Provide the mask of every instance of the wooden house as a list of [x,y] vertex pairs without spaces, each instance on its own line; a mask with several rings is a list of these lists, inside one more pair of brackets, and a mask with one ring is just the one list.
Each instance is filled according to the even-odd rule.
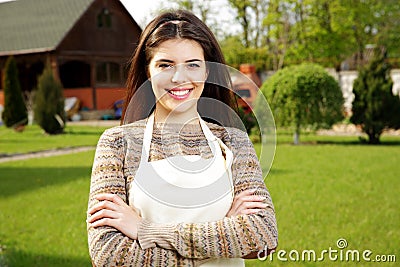
[[[22,90],[26,92],[32,91],[37,85],[37,78],[42,72],[46,64],[50,65],[55,75],[63,84],[65,97],[77,97],[80,101],[82,107],[92,110],[112,109],[115,101],[122,98],[125,94],[125,82],[129,60],[136,46],[142,30],[119,0],[18,0],[0,4],[0,68],[3,76],[5,62],[9,56],[13,55],[17,62]],[[4,104],[4,96],[0,85],[0,104]]]

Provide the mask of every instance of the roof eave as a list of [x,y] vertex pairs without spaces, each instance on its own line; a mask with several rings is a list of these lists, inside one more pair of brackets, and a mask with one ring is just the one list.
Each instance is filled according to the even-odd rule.
[[53,47],[47,47],[45,48],[41,48],[25,49],[10,51],[0,51],[0,56],[21,55],[28,54],[44,53],[47,52],[55,51],[55,48]]

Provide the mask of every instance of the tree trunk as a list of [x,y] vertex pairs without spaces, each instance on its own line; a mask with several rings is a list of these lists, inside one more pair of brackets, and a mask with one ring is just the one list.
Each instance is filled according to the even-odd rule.
[[368,139],[369,137],[368,143],[371,144],[379,144],[380,142],[380,134],[373,131],[369,132],[368,133]]
[[293,139],[294,145],[298,145],[299,144],[300,130],[299,126],[296,126],[296,127]]

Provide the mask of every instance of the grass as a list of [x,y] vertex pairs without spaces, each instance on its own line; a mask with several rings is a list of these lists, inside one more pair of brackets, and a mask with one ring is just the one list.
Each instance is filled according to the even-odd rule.
[[106,128],[86,126],[67,126],[65,130],[65,134],[55,135],[48,135],[44,134],[41,128],[37,125],[27,126],[24,132],[20,133],[14,131],[14,130],[4,127],[5,126],[0,127],[0,154],[4,154],[23,153],[35,151],[66,147],[89,146],[95,146],[98,140],[99,136]]
[[[368,249],[372,251],[372,257],[378,254],[396,254],[400,245],[400,215],[398,208],[400,182],[398,178],[400,171],[399,137],[383,137],[384,144],[375,146],[360,145],[356,137],[340,137],[305,135],[300,138],[305,144],[297,146],[290,145],[291,136],[280,133],[278,137],[278,144],[275,158],[271,172],[266,179],[266,183],[272,195],[276,209],[279,231],[279,250],[292,251],[315,250],[318,258],[320,252],[325,249],[337,249],[336,242],[339,238],[345,238],[348,243],[347,249],[362,251]],[[76,154],[4,163],[0,164],[0,266],[44,266],[91,266],[88,255],[85,222],[85,216],[93,151]],[[74,133],[63,135],[74,144],[94,144],[102,130],[74,128]],[[278,260],[276,254],[272,261],[249,260],[245,265],[250,267],[295,265],[302,266],[315,266],[315,262],[306,261],[295,263],[289,259],[286,263]],[[325,261],[317,263],[324,266],[355,265],[355,263],[332,261],[325,254]],[[27,137],[25,144],[27,152],[38,147],[36,143],[49,137],[41,135],[31,143]],[[56,145],[69,145],[69,143],[57,139]],[[4,141],[2,134],[0,144],[10,144]],[[387,263],[383,266],[394,266],[394,263]],[[91,134],[76,134],[86,132]],[[8,140],[14,138],[7,136]]]
[[5,164],[0,164],[1,182],[0,193],[0,244],[3,250],[3,260],[10,266],[91,266],[88,254],[86,234],[86,212],[90,178],[90,170],[94,155],[93,151],[83,153],[13,162]]
[[[341,137],[334,137],[339,141],[339,145],[335,144],[319,145],[304,145],[296,146],[285,144],[278,145],[274,162],[270,175],[266,178],[266,183],[272,195],[277,214],[279,233],[279,250],[284,250],[288,253],[292,250],[315,250],[318,258],[323,249],[338,249],[335,242],[341,238],[347,239],[348,247],[344,250],[371,250],[374,256],[378,254],[396,254],[400,245],[400,214],[398,210],[398,195],[400,166],[399,165],[400,155],[398,146],[390,145],[369,146],[365,145],[343,145]],[[263,262],[256,260],[249,261],[247,266],[290,266],[294,264],[293,259],[286,262],[279,261],[275,254],[275,260]],[[325,260],[318,265],[326,266],[338,266],[339,262],[330,261],[326,255]],[[313,266],[316,262],[298,262],[298,266]],[[393,144],[392,138],[388,144]]]

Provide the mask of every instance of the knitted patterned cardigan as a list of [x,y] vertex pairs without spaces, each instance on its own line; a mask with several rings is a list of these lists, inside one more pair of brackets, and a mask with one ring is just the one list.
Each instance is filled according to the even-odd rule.
[[[234,128],[224,128],[215,124],[207,123],[213,134],[222,140],[233,153],[232,172],[235,196],[246,189],[257,189],[256,194],[265,197],[266,208],[254,214],[225,217],[218,221],[198,223],[179,223],[161,224],[144,220],[139,224],[138,233],[138,240],[131,239],[112,227],[88,227],[89,252],[94,266],[196,266],[212,258],[231,257],[242,257],[267,248],[272,249],[277,247],[277,227],[273,204],[269,193],[264,183],[260,165],[252,144],[245,132]],[[133,181],[140,162],[143,138],[146,121],[142,120],[127,125],[115,127],[105,131],[100,138],[97,146],[92,170],[89,200],[89,208],[96,204],[95,195],[101,193],[111,193],[116,194],[128,203],[130,185]],[[175,142],[178,127],[156,123],[154,127],[150,152],[150,160],[162,159],[174,155],[178,152],[185,155],[197,154],[208,159],[212,154],[199,125],[188,124],[179,130],[179,142]]]

